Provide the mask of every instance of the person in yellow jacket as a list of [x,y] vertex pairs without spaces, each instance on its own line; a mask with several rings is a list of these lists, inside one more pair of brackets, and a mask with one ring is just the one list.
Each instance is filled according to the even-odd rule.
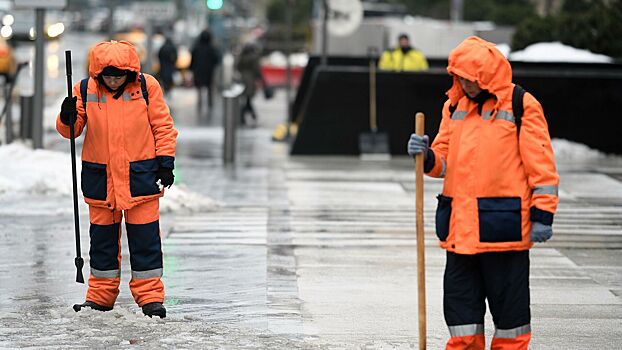
[[101,42],[90,51],[89,78],[75,85],[73,89],[73,98],[64,99],[55,127],[62,136],[69,138],[69,124],[74,121],[76,138],[86,129],[82,155],[81,187],[86,202],[89,206],[90,232],[90,275],[85,303],[73,306],[76,312],[86,307],[101,311],[111,311],[119,293],[121,252],[121,219],[124,214],[128,239],[132,277],[129,286],[135,300],[145,315],[165,318],[164,297],[164,287],[161,279],[163,268],[159,222],[159,198],[163,196],[164,187],[172,185],[177,132],[173,126],[173,121],[157,80],[149,74],[140,74],[140,60],[134,47],[128,42]]
[[394,71],[400,72],[401,71],[421,71],[426,70],[429,68],[427,60],[421,51],[415,49],[410,46],[409,37],[405,34],[401,34],[399,37],[399,47],[388,51],[383,52],[378,65],[381,70]]
[[525,93],[523,100],[524,113],[518,126],[512,107],[514,87],[510,63],[493,44],[477,37],[469,37],[450,53],[447,70],[453,78],[453,85],[447,93],[449,99],[443,106],[439,132],[430,148],[427,136],[411,135],[407,148],[410,155],[424,153],[424,171],[430,176],[444,178],[443,192],[437,198],[436,231],[441,247],[447,250],[444,280],[444,315],[450,334],[446,349],[485,349],[484,318],[487,299],[496,328],[490,349],[527,349],[531,338],[529,280],[529,250],[535,242],[544,242],[552,236],[552,221],[557,208],[559,177],[557,173],[547,123],[540,103],[530,93]]

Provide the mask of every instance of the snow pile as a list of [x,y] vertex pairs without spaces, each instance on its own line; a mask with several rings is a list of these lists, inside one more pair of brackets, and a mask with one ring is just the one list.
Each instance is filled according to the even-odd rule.
[[507,58],[511,51],[511,46],[505,43],[501,43],[496,45],[496,48]]
[[210,198],[200,195],[190,191],[185,184],[176,184],[169,189],[165,189],[165,196],[160,199],[160,210],[162,213],[187,212],[185,211],[194,212],[213,210],[221,205]]
[[545,42],[530,45],[523,50],[510,53],[508,59],[511,61],[547,62],[571,62],[594,63],[612,63],[612,58],[605,55],[595,54],[589,51],[580,49],[565,45],[559,42]]
[[588,147],[586,145],[562,139],[552,139],[552,145],[556,161],[566,161],[579,160],[586,161],[598,159],[602,159],[616,156],[610,156],[599,151]]
[[[3,166],[3,170],[0,174],[0,195],[8,193],[47,194],[58,194],[71,196],[72,188],[71,168],[70,155],[66,153],[43,150],[33,150],[21,143],[14,143],[0,147],[0,162]],[[80,172],[80,161],[77,162],[78,172]]]
[[[15,143],[0,147],[0,164],[3,164],[3,170],[0,174],[0,196],[31,195],[49,195],[72,196],[72,188],[71,163],[69,153],[51,151],[47,150],[33,150],[21,143]],[[183,184],[176,184],[166,191],[165,196],[160,200],[161,212],[199,211],[215,209],[219,205],[211,199],[192,192]],[[79,156],[76,161],[78,180],[78,188],[80,188],[80,180],[81,162]]]

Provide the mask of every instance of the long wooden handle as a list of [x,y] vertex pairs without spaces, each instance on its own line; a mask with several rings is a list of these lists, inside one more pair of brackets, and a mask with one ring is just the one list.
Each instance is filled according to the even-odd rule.
[[[418,309],[419,331],[419,350],[425,350],[427,341],[426,336],[426,314],[425,283],[425,250],[423,212],[423,177],[424,155],[420,153],[415,156],[416,188],[416,229],[417,251],[417,265],[418,287]],[[416,135],[424,136],[425,121],[424,113],[420,112],[416,114]]]
[[372,58],[369,63],[370,87],[370,127],[371,131],[376,132],[378,128],[377,123],[377,117],[376,94],[376,69],[375,62]]

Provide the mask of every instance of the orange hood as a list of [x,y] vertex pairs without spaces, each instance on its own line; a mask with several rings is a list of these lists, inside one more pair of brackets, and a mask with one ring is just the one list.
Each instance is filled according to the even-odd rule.
[[91,50],[89,60],[89,74],[91,78],[95,79],[106,66],[113,66],[120,69],[132,71],[138,74],[140,71],[140,60],[138,55],[134,46],[128,42],[124,41],[106,41],[98,44]]
[[508,60],[504,56],[495,46],[496,45],[475,36],[471,36],[458,45],[449,55],[447,71],[453,76],[453,85],[446,93],[452,105],[456,105],[465,94],[457,78],[462,77],[468,80],[477,82],[480,88],[488,90],[492,94],[496,96],[497,100],[493,113],[494,115],[503,101],[511,101],[513,85],[512,84],[512,70]]

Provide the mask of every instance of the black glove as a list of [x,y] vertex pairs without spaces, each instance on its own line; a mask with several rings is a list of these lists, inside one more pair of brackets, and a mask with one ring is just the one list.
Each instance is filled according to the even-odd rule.
[[70,125],[72,120],[75,122],[77,114],[76,104],[77,102],[77,96],[71,97],[73,98],[66,97],[63,102],[61,107],[60,118],[62,123],[66,125]]
[[157,180],[160,180],[160,184],[164,187],[166,187],[170,188],[174,182],[174,178],[173,169],[171,168],[164,168],[160,167],[157,172]]

